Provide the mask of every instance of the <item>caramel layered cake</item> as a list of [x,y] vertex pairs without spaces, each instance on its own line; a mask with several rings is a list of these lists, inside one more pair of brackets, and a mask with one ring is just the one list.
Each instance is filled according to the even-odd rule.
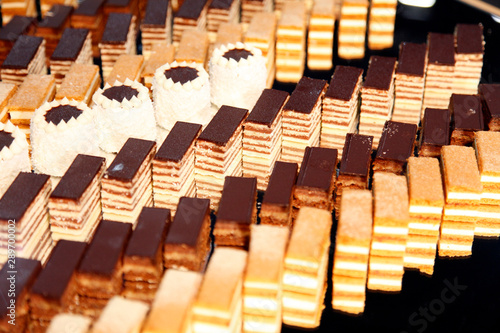
[[141,74],[141,80],[144,85],[150,90],[152,90],[152,86],[156,70],[163,65],[174,61],[175,51],[175,47],[171,44],[167,44],[165,41],[160,43],[153,43],[149,52],[149,56],[145,62],[143,70]]
[[136,55],[122,54],[117,59],[110,73],[105,80],[105,84],[113,85],[115,81],[124,82],[128,79],[132,81],[141,81],[141,76],[144,65],[144,56],[140,55]]
[[283,107],[288,98],[288,93],[279,90],[265,89],[246,120],[244,124],[243,149],[243,175],[246,177],[257,177],[257,186],[259,190],[266,190],[270,175],[275,162],[280,159],[281,154],[282,124],[282,113]]
[[7,104],[8,106],[8,101],[12,98],[17,90],[17,85],[12,83],[10,83],[0,82],[0,122],[2,123],[6,123],[9,119],[8,109]]
[[370,8],[368,30],[368,47],[372,50],[380,50],[390,48],[393,46],[394,35],[396,14],[397,0],[370,0]]
[[87,155],[78,155],[69,167],[51,194],[49,201],[50,222],[53,240],[68,239],[77,241],[88,242],[92,237],[95,229],[102,218],[101,207],[101,180],[103,176],[105,168],[105,159],[100,157]]
[[365,53],[365,34],[366,34],[369,0],[344,0],[341,7],[338,31],[338,56],[343,59],[360,59],[364,57]]
[[484,45],[483,28],[483,24],[457,24],[454,33],[456,51],[455,56],[456,61],[455,66],[455,75],[453,83],[453,92],[461,94],[477,94],[483,65]]
[[374,149],[377,148],[386,121],[391,119],[392,112],[394,101],[394,87],[395,71],[397,63],[396,58],[376,56],[372,56],[370,59],[366,77],[361,92],[361,98],[362,100],[360,109],[359,132],[361,134],[373,136]]
[[170,210],[166,209],[149,207],[144,207],[141,212],[138,219],[137,225],[131,236],[124,254],[123,261],[123,276],[124,288],[122,295],[131,299],[141,300],[149,303],[153,301],[157,289],[163,274],[163,244],[171,223],[171,215]]
[[100,55],[99,46],[103,33],[106,21],[104,20],[103,5],[105,0],[83,0],[74,11],[71,17],[71,26],[74,28],[85,28],[90,30],[92,39],[92,43],[93,57],[99,57]]
[[399,121],[418,125],[420,124],[425,80],[425,74],[427,58],[427,45],[404,42],[400,44],[398,63],[395,80],[395,94],[394,109],[392,117],[392,121]]
[[131,300],[118,296],[113,296],[106,305],[103,310],[97,321],[92,325],[92,333],[131,333],[138,332],[142,326],[149,310],[149,305],[141,301]]
[[58,88],[62,83],[73,63],[93,65],[91,33],[88,29],[79,29],[67,28],[64,31],[53,53],[51,53],[50,62],[50,68],[51,74],[55,77]]
[[29,74],[47,74],[47,68],[45,60],[45,42],[43,38],[34,36],[22,35],[17,40],[2,64],[0,68],[0,71],[2,82],[20,84],[24,81]]
[[368,272],[367,288],[374,291],[397,292],[401,291],[404,271],[404,263],[410,218],[409,219],[408,189],[406,177],[385,172],[375,172],[373,178],[374,212],[373,229]]
[[122,83],[116,80],[113,85],[106,84],[103,89],[98,89],[94,94],[92,98],[95,104],[93,108],[96,112],[96,128],[98,132],[99,145],[101,149],[110,153],[114,153],[120,150],[129,137],[147,140],[156,140],[156,123],[153,105],[149,95],[149,90],[144,86],[136,81],[126,80]]
[[233,333],[241,332],[243,319],[242,317],[243,299],[242,294],[245,269],[247,260],[247,252],[243,250],[227,248],[216,248],[214,251],[200,287],[199,293],[194,302],[192,312],[192,333],[224,332]]
[[298,82],[303,75],[305,63],[306,51],[306,37],[307,15],[304,1],[286,1],[283,5],[281,12],[281,16],[278,22],[276,37],[276,80],[283,82]]
[[443,146],[441,153],[441,163],[445,194],[445,203],[440,230],[440,237],[438,247],[438,253],[440,257],[467,257],[471,255],[476,223],[481,215],[480,209],[481,195],[483,190],[475,152],[473,148],[461,146]]
[[31,123],[31,133],[30,137],[32,149],[32,156],[33,169],[37,172],[44,173],[54,176],[61,177],[66,171],[78,154],[99,155],[100,151],[94,121],[96,115],[94,110],[89,108],[86,104],[82,102],[70,101],[65,98],[59,101],[46,102],[42,106],[35,110]]
[[250,229],[252,224],[256,224],[257,220],[257,209],[256,205],[257,197],[257,182],[256,178],[233,177],[226,177],[225,180],[219,207],[213,232],[215,245],[218,246],[230,246],[247,248],[250,241]]
[[10,51],[18,38],[22,35],[32,35],[35,30],[35,24],[36,20],[35,17],[20,16],[16,15],[7,23],[4,20],[2,28],[0,28],[0,65],[4,61]]
[[[26,259],[18,257],[15,260],[15,269],[23,274],[16,275],[15,283],[15,291],[11,298],[4,297],[9,294],[10,284],[10,278],[12,274],[10,265],[4,265],[0,271],[0,279],[5,282],[0,285],[0,294],[5,296],[0,298],[0,332],[5,333],[22,333],[28,329],[29,313],[29,307],[28,302],[30,295],[30,289],[37,276],[41,270],[41,264],[39,260]],[[10,312],[10,299],[15,301],[15,326],[8,322],[11,321]]]
[[28,143],[26,139],[26,135],[16,126],[8,120],[4,123],[0,122],[0,168],[2,171],[0,174],[0,198],[8,188],[12,182],[17,176],[20,171],[29,172],[31,171],[31,163],[28,148]]
[[66,313],[59,313],[52,319],[46,333],[64,333],[67,327],[71,327],[73,333],[87,333],[90,329],[91,323],[92,325],[92,320],[88,317],[76,314]]
[[314,2],[309,20],[307,56],[307,68],[314,70],[330,70],[332,67],[333,44],[335,21],[336,17],[335,12],[336,2],[329,0],[319,0]]
[[50,177],[46,175],[27,172],[20,172],[1,198],[0,201],[0,262],[3,263],[7,262],[8,254],[12,254],[10,250],[8,252],[8,244],[12,246],[12,242],[9,243],[8,232],[9,224],[12,228],[12,221],[15,222],[16,235],[15,240],[15,256],[25,258],[35,259],[40,261],[44,264],[52,248],[52,241],[49,226],[49,221],[48,202],[51,189]]
[[184,197],[180,198],[176,213],[165,240],[163,253],[164,265],[166,269],[190,270],[199,272],[204,270],[211,248],[210,229],[210,204],[209,200],[196,198]]
[[482,102],[485,123],[491,131],[500,131],[500,84],[479,84],[479,92]]
[[75,302],[75,313],[83,314],[90,317],[95,320],[100,314],[102,310],[112,297],[120,294],[123,288],[123,278],[122,280],[123,268],[122,259],[132,228],[131,224],[104,220],[100,222],[95,234],[86,251],[76,271],[77,295]]
[[321,106],[323,97],[327,89],[327,81],[302,77],[283,108],[283,117],[282,122],[283,126],[282,149],[281,160],[288,162],[295,162],[300,164],[304,155],[305,148],[319,145],[321,125]]
[[[271,88],[274,81],[276,69],[275,62],[275,41],[277,20],[276,15],[272,12],[259,12],[254,14],[246,31],[244,40],[247,45],[250,45],[261,50],[263,56],[266,60],[266,68],[268,73],[266,87]],[[260,1],[251,0],[247,1],[253,3],[257,3]]]
[[143,333],[155,333],[165,331],[175,333],[189,332],[191,325],[191,307],[197,295],[202,279],[202,274],[195,272],[170,269],[165,272],[155,296],[151,309],[142,330]]
[[292,227],[292,201],[294,189],[296,183],[298,166],[296,163],[290,163],[277,161],[274,166],[268,185],[263,198],[259,215],[261,224],[269,224]]
[[439,159],[427,157],[410,157],[408,163],[407,172],[409,191],[409,209],[410,219],[404,264],[405,268],[414,268],[427,275],[432,275],[434,270],[434,264],[444,203],[444,198],[440,168],[439,167]]
[[381,171],[390,172],[397,174],[403,174],[407,163],[410,156],[413,156],[417,129],[417,125],[391,121],[387,121],[384,127],[375,158],[373,162],[373,172]]
[[2,15],[2,21],[4,25],[9,23],[12,18],[16,16],[35,17],[37,16],[36,0],[3,0],[2,3],[1,13]]
[[292,231],[285,257],[283,281],[282,321],[287,325],[305,328],[315,328],[319,326],[321,317],[324,307],[324,298],[327,286],[327,272],[330,243],[330,232],[332,225],[332,217],[329,211],[310,207],[304,207],[300,209]]
[[370,248],[370,244],[372,236],[372,195],[369,190],[351,189],[347,188],[343,193],[341,203],[340,218],[338,222],[335,244],[334,260],[332,280],[333,286],[332,309],[352,314],[360,314],[364,312],[366,295],[366,284],[368,272],[368,264]]
[[205,125],[212,119],[213,111],[209,111],[210,105],[210,86],[209,77],[202,64],[188,63],[174,63],[161,65],[155,72],[152,86],[156,120],[158,125],[170,131],[177,121],[183,121],[199,123]]
[[337,149],[341,155],[347,133],[355,133],[358,123],[359,101],[360,91],[362,84],[362,78],[363,70],[355,67],[341,66],[336,67],[331,79],[330,84],[325,94],[322,105],[321,126],[321,132],[320,143],[321,147]]
[[337,218],[340,211],[340,206],[343,190],[348,188],[359,189],[367,189],[369,184],[369,176],[370,172],[373,137],[357,134],[348,133],[346,137],[336,184],[335,201],[335,211]]
[[215,38],[220,25],[223,23],[239,23],[240,19],[240,0],[212,0],[208,6],[207,15],[207,30],[211,36],[211,41],[215,41]]
[[211,102],[218,107],[225,105],[250,109],[254,106],[263,91],[266,87],[267,72],[264,58],[260,49],[241,43],[223,45],[214,50],[209,65],[209,71]]
[[167,42],[169,45],[172,41],[171,34],[172,36],[172,11],[171,2],[168,0],[148,0],[144,17],[141,21],[140,25],[142,45],[142,53],[146,59],[149,59],[153,46],[156,43]]
[[450,113],[452,116],[451,136],[450,143],[452,145],[471,145],[474,140],[474,132],[485,130],[485,125],[481,103],[480,97],[477,95],[462,95],[453,93],[450,99],[449,108]]
[[[282,281],[284,266],[284,258],[290,232],[288,228],[276,226],[256,225],[251,225],[251,238],[248,256],[248,261],[244,279],[243,290],[243,333],[275,333],[281,331],[282,296]],[[273,243],[273,247],[268,245]]]
[[154,141],[145,140],[133,138],[129,138],[118,153],[113,161],[106,171],[102,180],[102,207],[104,219],[131,223],[135,226],[136,222],[141,210],[145,206],[152,206],[153,202],[152,183],[152,161],[156,151],[156,145]]
[[180,42],[178,46],[177,51],[175,56],[175,60],[179,63],[185,62],[189,63],[193,62],[201,65],[206,68],[207,56],[208,49],[210,44],[207,32],[193,29],[188,29],[183,31]]
[[476,151],[483,190],[481,196],[481,204],[479,208],[480,214],[479,218],[476,223],[475,232],[475,236],[490,237],[500,237],[500,189],[499,185],[500,181],[500,164],[498,158],[500,151],[500,133],[489,131],[479,131],[475,133],[475,139],[474,144]]
[[112,70],[114,64],[120,55],[125,54],[136,54],[136,17],[129,13],[110,13],[108,17],[102,37],[99,43],[99,47],[101,56],[103,75],[105,80]]
[[71,14],[74,10],[73,6],[67,6],[59,4],[54,4],[44,16],[41,22],[38,23],[35,35],[44,38],[45,42],[45,50],[47,66],[49,65],[51,57],[62,36],[65,29],[70,27],[70,20]]
[[422,123],[422,127],[420,135],[418,156],[439,157],[441,154],[441,147],[450,144],[450,127],[451,119],[449,109],[438,109],[426,108]]
[[30,304],[30,322],[29,326],[31,332],[45,332],[50,323],[51,319],[60,312],[68,312],[72,310],[72,305],[76,296],[76,277],[75,271],[81,260],[87,245],[85,242],[79,242],[64,240],[60,240],[54,248],[45,266],[36,279],[31,289]]
[[173,37],[172,39],[174,44],[178,44],[180,42],[183,31],[189,29],[196,29],[201,31],[205,31],[207,23],[207,14],[208,0],[184,0],[180,6],[179,10],[176,13],[173,20]]
[[[262,13],[272,13],[274,16],[273,9],[273,0],[241,0],[241,22],[244,24],[250,24],[254,19],[254,17]],[[266,21],[262,21],[261,24],[266,24]]]
[[427,42],[428,48],[427,64],[423,104],[421,109],[432,108],[447,108],[454,86],[455,55],[454,36],[451,34],[429,33]]
[[195,142],[201,131],[202,126],[198,124],[182,122],[177,122],[169,133],[153,159],[153,191],[155,207],[161,207],[168,208],[175,214],[179,200],[182,196],[191,197],[196,197],[195,176],[194,170],[195,166]]
[[338,153],[336,149],[313,147],[306,147],[293,195],[293,203],[294,209],[299,209],[306,206],[319,208],[332,211],[334,207],[333,193],[335,189],[337,159]]
[[238,177],[242,175],[242,152],[243,130],[243,123],[248,114],[248,110],[227,106],[222,106],[212,120],[203,131],[198,138],[196,142],[195,155],[195,177],[197,197],[210,199],[210,208],[216,210],[222,193],[224,182],[226,176],[233,176]]
[[56,101],[65,98],[69,100],[73,100],[84,103],[90,106],[94,92],[99,88],[101,81],[99,70],[99,66],[95,65],[73,63],[66,74],[61,84],[57,90],[55,97]]

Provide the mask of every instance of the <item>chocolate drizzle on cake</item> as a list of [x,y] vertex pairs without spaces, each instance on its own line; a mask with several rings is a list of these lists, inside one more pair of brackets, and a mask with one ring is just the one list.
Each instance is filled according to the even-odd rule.
[[178,83],[184,84],[197,78],[198,76],[198,71],[196,68],[188,67],[174,67],[167,70],[165,70],[164,74],[166,79],[171,79],[175,83],[180,82]]
[[77,119],[83,112],[83,111],[74,106],[70,105],[62,105],[49,109],[45,115],[45,119],[48,123],[52,122],[53,124],[58,125],[61,121],[68,122],[72,118]]
[[0,131],[0,151],[5,147],[10,147],[10,146],[14,140],[12,133],[7,132],[3,131]]
[[124,86],[116,86],[105,89],[102,94],[106,97],[111,100],[115,100],[119,102],[123,102],[123,99],[130,100],[133,96],[137,97],[139,93],[137,89],[133,88],[132,87],[123,85]]
[[233,50],[226,51],[223,56],[225,58],[229,60],[230,59],[235,59],[233,60],[238,61],[241,59],[248,59],[248,57],[253,55],[253,53],[252,52],[245,49],[231,49]]

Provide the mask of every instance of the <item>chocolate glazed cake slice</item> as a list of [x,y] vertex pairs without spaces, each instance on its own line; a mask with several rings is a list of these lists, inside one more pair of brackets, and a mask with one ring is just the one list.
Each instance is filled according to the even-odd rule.
[[419,156],[434,157],[439,157],[441,154],[441,147],[450,144],[450,126],[451,118],[449,109],[438,109],[426,108],[422,123],[422,127],[419,144]]
[[146,59],[149,59],[152,50],[153,44],[161,42],[171,43],[172,9],[170,0],[148,0],[147,3],[145,14],[140,26],[143,49],[142,53]]
[[105,20],[103,11],[103,7],[105,0],[83,0],[78,6],[71,17],[71,26],[74,28],[85,28],[90,30],[92,37],[92,49],[93,57],[100,57],[99,47],[98,45],[102,37],[105,25]]
[[479,84],[479,93],[481,98],[485,121],[490,131],[500,131],[500,84]]
[[208,0],[184,0],[182,4],[179,9],[175,15],[173,22],[173,41],[174,45],[180,42],[183,31],[192,28],[202,31],[204,31],[207,24],[207,20]]
[[10,51],[18,38],[22,35],[32,35],[35,29],[35,24],[36,20],[35,17],[30,17],[24,16],[16,15],[7,23],[4,19],[2,28],[0,30],[0,65],[4,61]]
[[483,65],[484,47],[483,25],[481,24],[457,24],[454,31],[456,53],[455,55],[456,59],[455,76],[453,89],[454,93],[465,94],[477,94]]
[[452,116],[452,129],[450,143],[452,145],[471,145],[474,140],[474,132],[485,130],[485,126],[480,97],[477,95],[468,95],[452,94],[449,106],[450,113]]
[[73,6],[68,6],[60,4],[54,4],[44,16],[41,22],[38,24],[35,35],[44,38],[46,45],[46,53],[45,51],[47,67],[49,65],[50,59],[58,43],[62,36],[65,29],[70,27],[70,18],[74,9]]

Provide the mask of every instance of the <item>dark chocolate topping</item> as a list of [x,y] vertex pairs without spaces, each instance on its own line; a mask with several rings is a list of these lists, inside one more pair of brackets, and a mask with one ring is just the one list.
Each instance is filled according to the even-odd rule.
[[106,0],[84,0],[84,1],[80,3],[76,10],[74,12],[75,15],[94,16],[96,16],[101,9],[105,1]]
[[451,34],[434,33],[430,32],[428,36],[429,53],[428,55],[429,63],[441,64],[446,65],[455,65],[455,53],[454,36]]
[[146,8],[145,16],[141,24],[146,25],[165,26],[167,17],[168,8],[169,0],[148,0]]
[[240,49],[234,48],[236,49],[229,50],[224,53],[223,57],[229,60],[230,59],[232,59],[238,62],[241,59],[248,59],[248,57],[253,55],[253,53],[252,52],[245,49]]
[[197,245],[205,218],[209,216],[210,212],[210,200],[197,198],[181,197],[179,201],[174,219],[165,241],[165,244],[183,244],[194,248]]
[[298,166],[297,163],[290,163],[277,161],[274,166],[266,191],[263,198],[263,203],[284,206],[289,206],[293,188],[296,182]]
[[397,60],[393,57],[371,56],[364,84],[364,87],[377,89],[382,90],[389,90],[394,78],[393,76]]
[[105,163],[105,159],[101,157],[79,154],[74,160],[51,194],[51,197],[58,198],[78,200],[93,181]]
[[50,178],[48,175],[31,173],[29,172],[20,172],[0,200],[0,220],[15,220],[17,223],[21,219],[28,208],[32,203],[45,185],[46,185]]
[[14,137],[11,133],[1,130],[0,133],[0,151],[5,147],[10,147],[15,138]]
[[363,69],[357,68],[356,67],[342,66],[336,66],[336,67],[331,79],[330,84],[324,97],[326,97],[348,101],[351,99],[360,76],[363,74]]
[[63,25],[69,18],[74,9],[73,6],[68,6],[56,4],[51,7],[50,11],[46,13],[42,21],[37,26],[44,28],[49,28],[58,29],[62,27]]
[[232,177],[226,177],[217,215],[217,221],[232,222],[250,224],[252,223],[252,215],[256,202],[257,186],[257,182],[256,178]]
[[[19,296],[23,294],[29,290],[35,279],[41,270],[42,269],[40,261],[36,260],[17,257],[15,260],[15,267],[10,267],[10,263],[5,264],[0,271],[0,290],[0,309],[0,320],[2,320],[6,317],[10,310],[8,308],[11,299],[15,299],[18,305],[20,301]],[[9,279],[13,274],[9,271],[16,271],[15,276],[15,297],[6,297],[9,293],[11,279]]]
[[120,262],[130,234],[132,229],[132,224],[126,223],[103,220],[98,226],[94,236],[85,253],[79,266],[78,271],[83,273],[94,274],[108,277],[112,276],[119,262]]
[[186,66],[184,67],[176,67],[165,70],[164,74],[166,79],[171,79],[175,83],[179,82],[182,84],[184,84],[197,78],[198,78],[198,69]]
[[101,42],[106,43],[117,44],[126,43],[128,34],[131,24],[132,20],[132,13],[117,13],[113,12],[109,14],[108,18],[103,35],[102,36]]
[[500,84],[479,84],[479,91],[480,95],[485,107],[484,111],[489,121],[490,118],[496,118],[500,117]]
[[76,119],[84,112],[75,106],[69,105],[59,105],[48,110],[45,115],[45,119],[48,123],[52,123],[58,125],[61,121],[68,122],[72,118]]
[[453,129],[458,129],[480,131],[484,130],[484,121],[480,97],[477,95],[469,95],[453,94],[451,97],[449,108],[452,115],[452,123]]
[[160,160],[164,160],[178,162],[183,158],[189,148],[195,141],[201,131],[202,126],[198,124],[183,122],[178,121],[169,133],[156,155],[154,159]]
[[424,144],[435,145],[440,146],[449,145],[450,141],[450,111],[447,109],[440,109],[426,108],[425,110],[424,117],[422,123],[422,136],[421,143]]
[[340,165],[339,175],[347,175],[367,177],[370,170],[372,148],[373,142],[373,136],[366,136],[366,135],[347,133],[345,143],[343,150],[343,153]]
[[414,148],[417,126],[412,124],[390,121],[386,121],[381,137],[380,142],[378,146],[376,158],[378,159],[391,160],[401,162],[406,162],[409,157],[413,155],[413,148]]
[[19,36],[27,32],[34,23],[35,19],[34,17],[21,16],[15,15],[9,22],[0,29],[0,40],[9,41],[13,41],[17,40]]
[[423,77],[425,73],[425,64],[427,52],[427,44],[419,44],[406,42],[402,42],[400,46],[399,60],[398,64],[397,73],[410,75],[421,76]]
[[483,26],[480,24],[457,24],[456,29],[456,41],[457,53],[464,54],[483,54],[484,50],[483,45]]
[[142,163],[155,147],[155,142],[151,141],[133,138],[129,138],[119,152],[111,164],[106,171],[105,177],[125,181],[131,181],[138,171]]
[[209,8],[214,9],[218,9],[229,10],[234,0],[212,0],[209,6]]
[[145,257],[155,260],[158,249],[162,247],[171,222],[171,213],[169,209],[148,207],[144,207],[139,216],[137,225],[131,236],[124,255],[130,257],[132,256]]
[[207,0],[185,0],[182,4],[179,10],[176,15],[176,17],[197,20],[200,18],[200,15],[205,6],[207,2]]
[[222,146],[226,145],[246,117],[249,112],[245,109],[223,105],[200,135],[198,139],[215,143]]
[[297,186],[321,189],[322,190],[326,190],[330,189],[332,181],[332,176],[336,173],[336,169],[338,153],[337,149],[314,147],[306,147],[303,160],[301,166],[297,180]]
[[130,4],[132,0],[107,0],[104,5],[106,7],[128,7]]
[[293,111],[307,114],[311,113],[315,105],[320,97],[322,92],[326,88],[327,82],[323,80],[316,79],[312,79],[307,77],[302,77],[296,86],[290,97],[284,107],[284,110]]
[[26,69],[32,60],[43,41],[42,37],[31,36],[25,35],[21,35],[17,40],[10,51],[2,65],[2,68],[15,69]]
[[80,262],[88,243],[83,242],[71,241],[62,239],[58,241],[51,254],[44,268],[37,278],[31,290],[32,294],[37,294],[47,299],[56,300],[60,300],[66,291],[68,287],[74,272]]
[[104,90],[102,94],[106,97],[111,100],[115,100],[121,103],[124,99],[128,100],[129,101],[133,96],[137,97],[139,93],[137,89],[124,85],[120,85],[122,86],[116,86],[110,87]]
[[274,121],[278,115],[289,95],[287,92],[278,90],[270,89],[265,89],[260,96],[251,112],[245,122],[251,122],[271,126]]
[[51,57],[51,60],[76,60],[80,52],[89,33],[89,29],[84,29],[66,28],[63,33]]

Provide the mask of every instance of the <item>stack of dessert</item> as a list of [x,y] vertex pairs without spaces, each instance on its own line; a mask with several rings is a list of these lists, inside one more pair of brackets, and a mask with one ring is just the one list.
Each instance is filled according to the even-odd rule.
[[365,51],[365,40],[369,0],[344,0],[342,4],[338,32],[338,56],[343,59],[359,59],[364,57]]
[[271,13],[273,12],[273,0],[241,0],[241,22],[245,24],[249,24],[253,20],[255,16],[262,12]]
[[368,47],[372,50],[379,50],[393,47],[393,45],[396,14],[397,0],[371,0],[370,3],[369,23],[368,30]]
[[318,70],[328,70],[332,68],[333,41],[335,21],[335,8],[336,2],[331,0],[317,0],[314,2],[309,21],[307,57],[307,65],[309,69]]
[[453,93],[450,99],[448,108],[450,113],[452,116],[450,145],[471,145],[474,141],[474,133],[478,131],[482,131],[485,129],[485,125],[480,97],[477,95],[463,95]]
[[456,61],[455,66],[455,73],[453,89],[453,93],[466,94],[477,94],[483,65],[484,44],[483,29],[482,24],[457,24],[454,35],[456,51],[455,57]]
[[211,0],[211,1],[208,7],[207,16],[207,30],[211,36],[211,41],[215,41],[215,37],[219,29],[220,23],[238,23],[240,18],[240,0]]
[[44,38],[46,49],[46,56],[47,64],[61,37],[65,29],[70,27],[70,17],[74,9],[72,6],[58,5],[53,6],[44,16],[42,20],[38,24],[35,35]]
[[479,84],[479,92],[482,102],[483,106],[483,110],[485,118],[485,124],[487,124],[490,131],[500,131],[500,84]]
[[423,117],[422,122],[419,141],[419,147],[418,156],[435,157],[439,157],[441,154],[441,147],[450,144],[450,124],[451,120],[450,111],[447,109],[437,109],[427,108]]
[[45,55],[45,42],[43,38],[34,36],[23,35],[19,37],[2,64],[0,69],[2,82],[20,84],[24,81],[29,74],[47,74],[47,69]]
[[146,59],[149,59],[152,49],[154,43],[166,42],[170,44],[171,40],[172,10],[170,1],[160,0],[148,0],[146,9],[145,16],[142,20],[140,25],[142,45],[142,53]]
[[0,66],[5,59],[13,46],[17,40],[21,35],[33,35],[35,31],[35,24],[36,20],[34,17],[30,17],[24,16],[16,15],[7,23],[4,19],[2,28],[0,28]]
[[203,31],[205,30],[207,21],[207,0],[184,0],[182,4],[179,9],[176,13],[173,22],[173,43],[177,44],[180,42],[183,31],[192,28]]
[[71,27],[76,28],[86,28],[91,31],[92,41],[93,57],[99,57],[100,55],[98,43],[100,43],[106,22],[103,11],[104,0],[83,0],[78,6],[71,17]]

